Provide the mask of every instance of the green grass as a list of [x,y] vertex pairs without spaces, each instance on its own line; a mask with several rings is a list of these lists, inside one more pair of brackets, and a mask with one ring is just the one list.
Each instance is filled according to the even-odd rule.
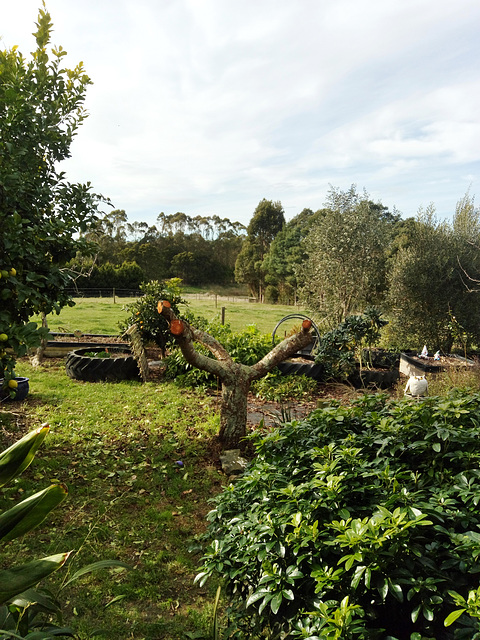
[[[210,498],[221,490],[227,479],[219,472],[216,436],[220,427],[215,397],[200,392],[181,390],[172,383],[84,383],[67,378],[62,359],[48,359],[36,370],[24,359],[16,367],[17,375],[30,377],[30,393],[25,402],[0,405],[0,450],[43,422],[50,423],[51,432],[30,468],[3,494],[6,505],[47,486],[51,482],[65,482],[69,488],[69,497],[34,535],[27,536],[20,546],[13,542],[2,558],[4,565],[14,558],[23,561],[72,549],[74,553],[67,574],[94,561],[113,558],[129,563],[133,570],[90,575],[63,590],[59,599],[65,606],[66,621],[77,629],[82,640],[97,628],[106,630],[99,637],[108,640],[173,640],[185,638],[185,632],[207,632],[217,585],[196,586],[192,583],[199,563],[199,551],[190,554],[189,548],[196,545],[196,538],[205,528]],[[74,306],[48,318],[50,329],[99,333],[118,333],[118,322],[127,315],[123,307],[131,299],[81,299]],[[211,319],[220,316],[222,306],[226,307],[226,321],[239,330],[254,322],[263,333],[271,333],[280,318],[294,312],[295,308],[230,301],[198,300],[192,295],[190,309]],[[47,586],[55,592],[65,579],[66,571],[59,571]]]
[[[98,333],[117,334],[119,330],[118,324],[128,316],[124,306],[134,299],[129,298],[117,299],[114,304],[113,298],[76,298],[74,307],[65,307],[59,315],[51,314],[47,317],[49,329],[55,332],[65,330],[69,332]],[[272,305],[242,302],[232,298],[226,300],[217,299],[217,305],[214,297],[207,299],[197,299],[197,294],[187,295],[189,309],[198,315],[202,315],[210,320],[221,319],[222,307],[225,307],[225,321],[230,324],[234,331],[242,331],[248,324],[256,324],[261,333],[271,334],[277,323],[285,316],[300,311],[296,307],[280,305]],[[289,330],[294,324],[298,324],[299,320],[283,324],[281,328],[282,333]],[[33,321],[40,321],[37,316]]]
[[[69,497],[33,535],[27,536],[20,546],[14,542],[6,552],[22,561],[68,550],[75,551],[68,572],[98,560],[115,558],[128,563],[133,569],[127,572],[104,572],[87,577],[63,591],[61,601],[66,605],[66,616],[85,639],[93,629],[106,628],[100,639],[183,639],[185,631],[195,632],[206,626],[213,603],[216,584],[200,589],[193,582],[199,560],[199,553],[189,553],[189,547],[205,526],[205,516],[209,509],[208,498],[220,491],[225,478],[216,468],[214,444],[219,425],[214,398],[195,392],[180,390],[173,384],[139,383],[132,380],[115,384],[81,382],[68,379],[61,360],[46,360],[45,365],[35,370],[25,361],[18,363],[17,374],[29,377],[31,391],[25,403],[9,403],[0,406],[1,450],[29,430],[45,422],[50,424],[51,432],[30,468],[3,494],[4,505],[44,488],[51,482],[65,482],[69,488]],[[66,576],[63,570],[47,585],[55,591]],[[2,564],[8,561],[3,553]],[[108,606],[116,598],[122,598]]]

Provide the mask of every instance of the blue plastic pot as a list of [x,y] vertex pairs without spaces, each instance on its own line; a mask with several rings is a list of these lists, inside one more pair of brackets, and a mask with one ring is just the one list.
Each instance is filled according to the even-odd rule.
[[10,390],[7,388],[3,388],[3,379],[0,379],[0,401],[6,401],[11,400],[20,401],[24,400],[27,396],[29,392],[29,378],[25,377],[15,377],[14,379],[18,383],[18,387],[15,390],[15,395],[13,398],[10,394]]

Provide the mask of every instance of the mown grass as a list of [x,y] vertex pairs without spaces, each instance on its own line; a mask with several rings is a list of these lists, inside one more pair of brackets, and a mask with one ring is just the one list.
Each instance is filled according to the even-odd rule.
[[[181,390],[173,383],[127,381],[114,384],[77,382],[67,377],[62,359],[46,359],[41,367],[34,370],[26,359],[17,364],[16,373],[30,378],[30,393],[25,402],[0,404],[0,445],[2,449],[31,429],[47,421],[52,430],[30,468],[4,493],[5,502],[14,502],[55,482],[66,482],[70,496],[35,534],[26,537],[22,544],[12,543],[3,559],[4,564],[15,558],[16,562],[68,550],[75,552],[66,571],[59,571],[47,585],[56,592],[75,570],[94,561],[111,558],[122,560],[132,566],[132,571],[109,572],[88,576],[62,590],[60,599],[66,609],[66,618],[85,639],[95,630],[105,629],[99,637],[107,639],[155,640],[185,638],[185,632],[207,632],[217,584],[199,588],[192,583],[199,563],[199,552],[189,552],[198,534],[205,530],[208,499],[220,491],[227,480],[219,470],[216,437],[220,425],[215,397],[201,392]],[[118,323],[126,316],[125,305],[132,299],[79,299],[76,304],[48,317],[50,330],[89,333],[118,333]],[[197,300],[195,295],[189,300],[192,311],[212,319],[221,315],[221,306],[226,306],[226,320],[238,331],[255,322],[262,332],[271,333],[277,322],[295,308],[227,301]]]
[[52,430],[30,468],[4,493],[4,503],[14,502],[54,482],[65,482],[69,488],[69,498],[48,519],[35,535],[28,535],[20,546],[13,542],[2,557],[2,564],[14,559],[18,562],[72,549],[74,554],[67,571],[59,571],[47,585],[56,592],[68,574],[91,562],[109,558],[121,559],[132,567],[132,571],[104,572],[90,576],[66,588],[60,599],[66,606],[67,618],[85,639],[96,629],[105,629],[99,637],[109,639],[183,639],[185,631],[195,632],[208,627],[216,584],[200,589],[192,584],[200,556],[188,551],[198,534],[204,530],[209,498],[220,490],[226,479],[216,466],[215,436],[219,427],[214,398],[192,391],[179,390],[174,384],[139,383],[131,381],[114,384],[87,383],[71,380],[66,376],[62,360],[46,360],[44,366],[35,370],[25,361],[18,364],[16,373],[30,377],[30,394],[24,403],[9,403],[1,406],[0,413],[2,449],[29,430],[47,421]]
[[[132,298],[117,298],[115,304],[112,298],[76,298],[74,307],[65,307],[60,314],[50,314],[47,319],[50,330],[72,332],[117,334],[119,330],[119,323],[128,316],[125,306],[132,302]],[[242,331],[247,325],[256,324],[261,333],[271,334],[277,323],[284,317],[300,310],[296,307],[277,305],[271,305],[242,302],[234,299],[220,300],[215,301],[214,297],[206,299],[197,299],[196,295],[187,295],[188,307],[195,314],[204,316],[209,320],[221,320],[223,306],[225,310],[225,322],[229,323],[234,331]],[[288,323],[282,324],[282,332],[287,331],[295,324],[299,324],[299,320]],[[40,318],[33,318],[35,322]]]

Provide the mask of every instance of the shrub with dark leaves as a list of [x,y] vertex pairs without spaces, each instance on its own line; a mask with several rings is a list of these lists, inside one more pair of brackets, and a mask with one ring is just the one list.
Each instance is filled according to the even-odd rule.
[[335,404],[313,412],[306,421],[286,423],[279,428],[255,437],[256,457],[242,477],[215,499],[215,507],[208,516],[207,546],[197,580],[201,585],[211,575],[223,576],[229,604],[230,637],[240,638],[369,639],[480,639],[478,586],[480,571],[480,394],[458,391],[444,398],[432,397],[420,402],[388,400],[385,395],[365,396],[350,408]]

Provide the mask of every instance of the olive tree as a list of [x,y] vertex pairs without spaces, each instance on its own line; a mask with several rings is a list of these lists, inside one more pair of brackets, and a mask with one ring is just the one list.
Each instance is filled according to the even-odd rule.
[[416,218],[410,225],[400,247],[393,257],[388,298],[390,322],[388,329],[390,341],[398,347],[420,349],[425,343],[431,352],[440,349],[449,352],[460,333],[465,335],[461,342],[477,342],[480,337],[478,322],[480,311],[480,295],[470,285],[470,278],[477,278],[480,273],[480,219],[471,197],[467,195],[458,202],[452,223],[437,220],[434,205],[419,210]]
[[354,185],[345,192],[332,188],[322,215],[315,220],[303,242],[306,255],[304,261],[295,266],[301,300],[313,311],[323,318],[327,326],[333,327],[344,321],[347,316],[365,307],[381,303],[386,287],[386,251],[392,230],[399,217],[390,213],[383,205],[372,202],[366,193],[358,194]]
[[66,53],[62,48],[49,47],[52,24],[44,4],[39,13],[35,36],[36,48],[28,61],[16,48],[0,51],[0,355],[0,378],[4,377],[4,384],[14,388],[13,369],[15,358],[25,354],[28,348],[39,344],[46,330],[29,321],[34,314],[48,314],[72,303],[65,290],[71,279],[64,265],[80,251],[87,252],[87,244],[80,234],[94,222],[101,197],[91,192],[91,184],[70,183],[58,167],[58,163],[69,156],[71,143],[86,115],[84,104],[86,89],[91,82],[80,63],[73,70],[63,67]]

